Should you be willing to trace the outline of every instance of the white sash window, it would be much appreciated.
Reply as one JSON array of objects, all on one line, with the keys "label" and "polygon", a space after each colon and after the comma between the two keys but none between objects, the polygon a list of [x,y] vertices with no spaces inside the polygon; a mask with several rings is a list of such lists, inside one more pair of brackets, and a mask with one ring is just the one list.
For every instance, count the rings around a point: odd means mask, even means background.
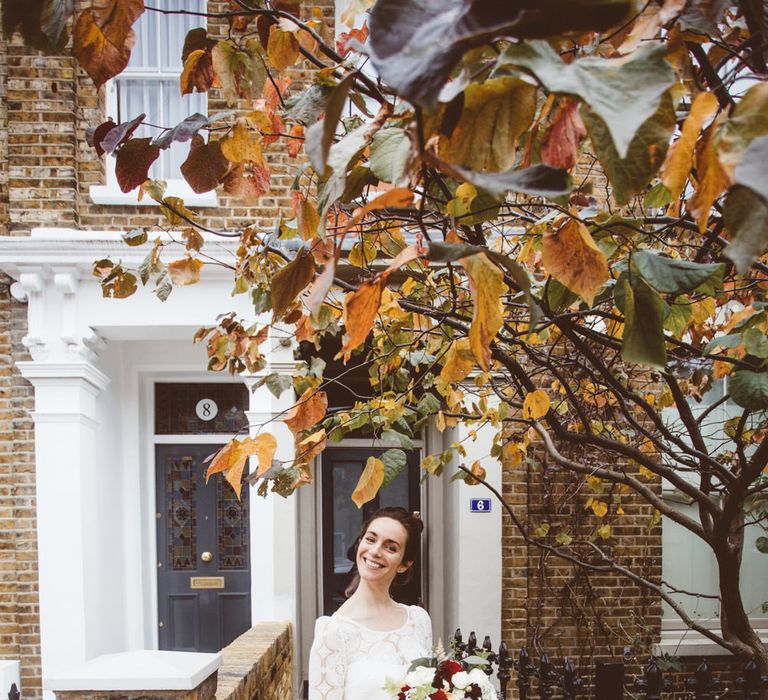
[{"label": "white sash window", "polygon": [[[107,115],[118,123],[146,113],[145,121],[133,135],[138,138],[155,137],[162,132],[151,125],[172,127],[195,112],[207,114],[207,93],[195,93],[181,96],[179,78],[182,68],[181,56],[185,37],[191,29],[206,26],[206,17],[186,14],[165,14],[147,9],[133,27],[137,37],[129,64],[121,74],[107,83]],[[163,150],[149,170],[149,178],[166,180],[168,184],[167,194],[184,198],[186,204],[196,206],[216,206],[216,192],[195,194],[180,175],[179,167],[187,157],[190,143],[173,143],[169,149]],[[91,198],[96,204],[155,204],[146,198],[139,203],[136,192],[123,193],[117,183],[114,170],[115,160],[107,155],[107,185],[90,187]],[[207,0],[153,0],[150,6],[170,10],[185,10],[189,12],[205,12]]]}]

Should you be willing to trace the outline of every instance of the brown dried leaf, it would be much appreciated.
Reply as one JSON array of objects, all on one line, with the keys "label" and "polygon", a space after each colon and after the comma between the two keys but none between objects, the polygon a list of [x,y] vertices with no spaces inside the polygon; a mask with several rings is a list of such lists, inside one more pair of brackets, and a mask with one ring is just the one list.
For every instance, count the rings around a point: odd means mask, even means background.
[{"label": "brown dried leaf", "polygon": [[315,264],[313,256],[302,247],[293,259],[276,273],[272,279],[272,301],[274,318],[279,319],[299,295],[313,279],[315,272]]},{"label": "brown dried leaf", "polygon": [[570,169],[576,164],[579,147],[588,134],[579,113],[579,105],[577,101],[569,99],[563,99],[560,103],[552,121],[552,125],[545,136],[541,145],[541,162],[552,167]]},{"label": "brown dried leaf", "polygon": [[207,192],[215,189],[222,180],[227,172],[229,165],[221,150],[221,144],[217,141],[211,141],[206,144],[202,136],[197,134],[192,140],[188,157],[182,165],[180,169],[185,179],[192,189],[197,193]]},{"label": "brown dried leaf", "polygon": [[345,327],[344,344],[341,350],[336,357],[343,357],[344,363],[348,361],[352,351],[364,343],[367,337],[372,330],[381,301],[383,282],[379,281],[364,281],[359,288],[345,296],[343,306],[343,322]]},{"label": "brown dried leaf", "polygon": [[142,139],[132,139],[123,144],[116,153],[116,159],[115,172],[118,183],[122,191],[126,193],[130,192],[139,186],[148,179],[148,171],[154,161],[159,157],[160,149],[152,145],[150,137]]},{"label": "brown dried leaf", "polygon": [[326,392],[310,388],[301,396],[297,402],[284,416],[283,421],[294,435],[315,425],[323,419],[326,414],[328,405],[328,401]]}]

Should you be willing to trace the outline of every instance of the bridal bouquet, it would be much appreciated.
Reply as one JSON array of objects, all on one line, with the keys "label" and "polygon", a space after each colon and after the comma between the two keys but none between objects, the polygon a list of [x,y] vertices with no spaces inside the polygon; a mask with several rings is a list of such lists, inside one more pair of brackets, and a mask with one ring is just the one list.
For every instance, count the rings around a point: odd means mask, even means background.
[{"label": "bridal bouquet", "polygon": [[445,659],[436,665],[430,665],[430,659],[420,659],[413,664],[403,679],[389,681],[385,688],[395,700],[497,700],[497,695],[485,672],[478,667],[467,671],[457,660]]}]

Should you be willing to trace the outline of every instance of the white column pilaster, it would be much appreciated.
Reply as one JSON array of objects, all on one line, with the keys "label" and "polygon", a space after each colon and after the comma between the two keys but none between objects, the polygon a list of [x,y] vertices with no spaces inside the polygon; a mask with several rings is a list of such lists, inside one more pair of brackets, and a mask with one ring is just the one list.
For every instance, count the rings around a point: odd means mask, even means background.
[{"label": "white column pilaster", "polygon": [[[98,466],[95,444],[99,424],[95,401],[110,381],[108,377],[88,362],[58,362],[33,361],[17,363],[21,373],[35,387],[35,409],[32,415],[35,425],[36,477],[38,529],[40,613],[42,668],[44,676],[84,662],[90,656],[88,592],[99,572],[89,540],[95,523],[89,521],[88,513],[93,510],[88,483]],[[100,496],[109,499],[109,493]]]}]

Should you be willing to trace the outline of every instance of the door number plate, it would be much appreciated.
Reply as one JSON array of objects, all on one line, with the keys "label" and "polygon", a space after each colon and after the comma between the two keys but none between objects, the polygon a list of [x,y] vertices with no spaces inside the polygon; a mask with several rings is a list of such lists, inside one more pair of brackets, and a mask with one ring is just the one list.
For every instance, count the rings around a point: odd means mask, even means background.
[{"label": "door number plate", "polygon": [[194,577],[190,577],[190,589],[223,589],[225,586],[225,582],[224,577]]}]

